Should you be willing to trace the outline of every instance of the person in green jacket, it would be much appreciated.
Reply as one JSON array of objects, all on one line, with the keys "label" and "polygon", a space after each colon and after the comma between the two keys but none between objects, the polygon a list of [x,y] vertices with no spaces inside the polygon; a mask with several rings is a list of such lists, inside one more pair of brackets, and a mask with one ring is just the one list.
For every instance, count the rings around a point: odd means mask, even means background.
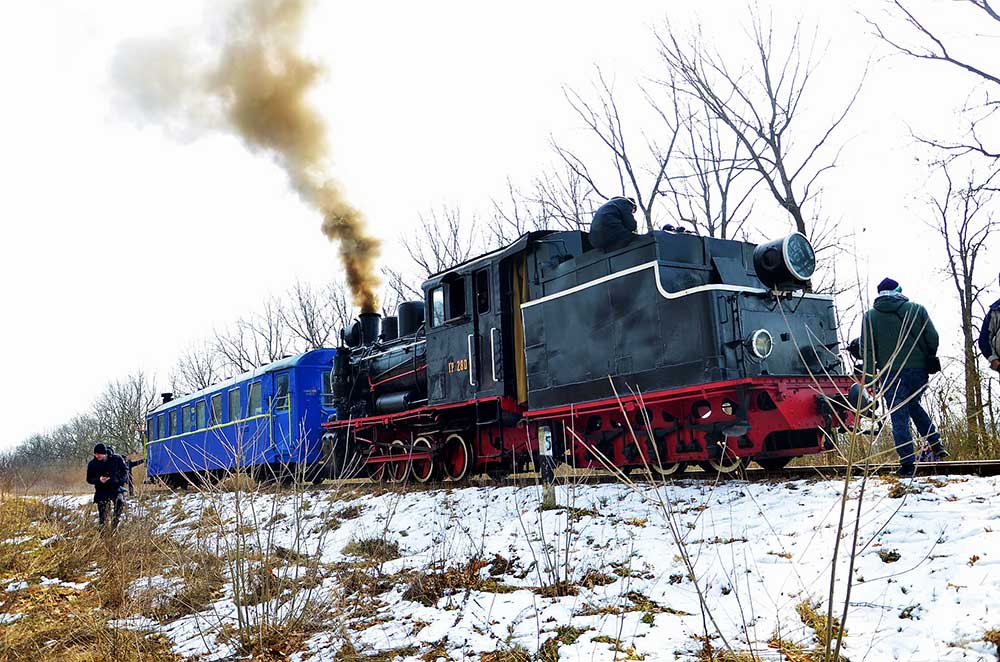
[{"label": "person in green jacket", "polygon": [[890,415],[895,446],[900,459],[899,475],[905,477],[913,476],[915,461],[913,438],[910,426],[911,419],[919,434],[930,444],[936,459],[943,459],[949,455],[942,445],[940,435],[920,401],[929,379],[928,367],[936,362],[939,337],[926,309],[903,295],[899,283],[889,277],[879,283],[877,296],[872,307],[863,317],[861,342],[866,382],[877,380],[883,392]]}]

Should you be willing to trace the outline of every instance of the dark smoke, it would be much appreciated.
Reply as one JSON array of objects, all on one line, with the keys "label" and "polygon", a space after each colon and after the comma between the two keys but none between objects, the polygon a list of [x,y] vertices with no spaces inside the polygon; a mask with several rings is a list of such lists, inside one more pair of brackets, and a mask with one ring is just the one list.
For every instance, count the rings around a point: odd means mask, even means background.
[{"label": "dark smoke", "polygon": [[[327,171],[329,149],[326,126],[323,119],[305,98],[324,72],[322,66],[303,57],[299,51],[304,21],[310,0],[242,0],[230,15],[217,64],[208,70],[180,76],[177,64],[191,59],[182,40],[151,42],[129,45],[116,57],[115,78],[124,86],[134,106],[162,117],[184,113],[184,121],[206,126],[214,125],[205,108],[221,108],[224,126],[238,134],[251,150],[262,150],[272,155],[288,174],[291,184],[303,199],[323,215],[322,231],[331,240],[336,240],[355,303],[366,313],[377,310],[375,261],[379,251],[380,242],[366,234],[362,214],[345,200],[338,186]],[[164,61],[164,53],[175,59]]]}]

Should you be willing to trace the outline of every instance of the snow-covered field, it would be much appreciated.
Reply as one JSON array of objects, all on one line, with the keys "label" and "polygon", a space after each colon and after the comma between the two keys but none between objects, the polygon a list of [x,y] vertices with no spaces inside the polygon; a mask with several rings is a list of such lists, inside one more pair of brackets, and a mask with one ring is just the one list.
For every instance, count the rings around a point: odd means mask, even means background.
[{"label": "snow-covered field", "polygon": [[[282,572],[300,576],[293,564],[317,554],[324,570],[314,594],[323,598],[332,617],[319,633],[310,635],[291,658],[302,662],[334,660],[347,641],[361,655],[395,651],[399,659],[473,660],[485,652],[523,649],[533,655],[558,638],[558,660],[696,660],[707,628],[714,647],[755,653],[746,659],[785,660],[768,642],[778,638],[810,650],[817,640],[800,613],[803,604],[818,600],[825,615],[840,513],[842,481],[799,481],[784,483],[680,482],[668,486],[610,485],[557,487],[558,510],[540,510],[540,487],[471,488],[354,495],[319,490],[293,498],[264,494],[241,498],[245,515],[251,508],[271,536],[265,541],[272,549],[295,550]],[[987,630],[1000,627],[1000,482],[996,478],[918,479],[902,486],[870,479],[858,512],[860,481],[852,482],[836,567],[834,606],[839,619],[851,579],[844,654],[852,661],[998,660],[995,646],[982,640]],[[227,533],[208,536],[212,546],[224,552],[237,536],[233,493],[165,495],[146,502],[163,532],[184,541],[205,543],[205,511],[217,513]],[[164,623],[141,619],[133,623],[163,631],[181,655],[220,660],[234,652],[215,638],[221,626],[236,623],[231,585],[220,600],[198,613]],[[423,573],[464,567],[476,580],[421,601],[411,588]],[[349,590],[340,585],[353,563],[383,580],[371,593],[352,598],[355,611],[342,608]],[[351,542],[384,541],[399,557],[366,564],[345,550]],[[172,590],[173,579],[160,577],[136,581],[136,589]],[[559,597],[538,589],[559,581],[572,588]],[[853,573],[849,570],[855,518],[859,523]],[[693,582],[683,556],[688,554],[697,579]]]}]

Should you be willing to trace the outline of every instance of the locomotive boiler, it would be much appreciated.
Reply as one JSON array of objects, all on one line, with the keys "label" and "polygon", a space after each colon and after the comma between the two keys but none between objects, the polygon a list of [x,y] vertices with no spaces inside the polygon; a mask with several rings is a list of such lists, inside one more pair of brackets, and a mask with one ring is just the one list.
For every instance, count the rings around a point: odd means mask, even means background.
[{"label": "locomotive boiler", "polygon": [[378,479],[427,481],[439,477],[459,480],[472,472],[500,476],[531,466],[613,467],[622,471],[645,467],[660,475],[674,475],[693,462],[713,471],[732,472],[752,460],[770,469],[782,466],[795,456],[827,450],[835,432],[852,419],[846,395],[851,387],[839,355],[833,298],[810,292],[816,257],[806,238],[798,233],[760,245],[675,232],[653,231],[610,253],[590,247],[586,232],[540,231],[526,234],[511,244],[432,276],[422,284],[424,301],[401,303],[395,318],[364,314],[342,335],[330,378],[336,417],[325,425],[324,445],[329,474],[353,466]]}]

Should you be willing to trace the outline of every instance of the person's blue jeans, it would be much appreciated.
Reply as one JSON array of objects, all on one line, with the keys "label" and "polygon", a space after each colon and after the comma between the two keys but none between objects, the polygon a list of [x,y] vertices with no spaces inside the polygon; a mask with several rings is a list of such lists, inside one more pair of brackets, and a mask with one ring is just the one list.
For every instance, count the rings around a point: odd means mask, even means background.
[{"label": "person's blue jeans", "polygon": [[911,420],[921,436],[927,439],[935,453],[943,451],[940,435],[920,401],[922,394],[928,383],[928,372],[919,368],[902,368],[885,389],[885,397],[890,413],[893,437],[901,465],[912,465],[915,461],[912,432],[910,426]]}]

